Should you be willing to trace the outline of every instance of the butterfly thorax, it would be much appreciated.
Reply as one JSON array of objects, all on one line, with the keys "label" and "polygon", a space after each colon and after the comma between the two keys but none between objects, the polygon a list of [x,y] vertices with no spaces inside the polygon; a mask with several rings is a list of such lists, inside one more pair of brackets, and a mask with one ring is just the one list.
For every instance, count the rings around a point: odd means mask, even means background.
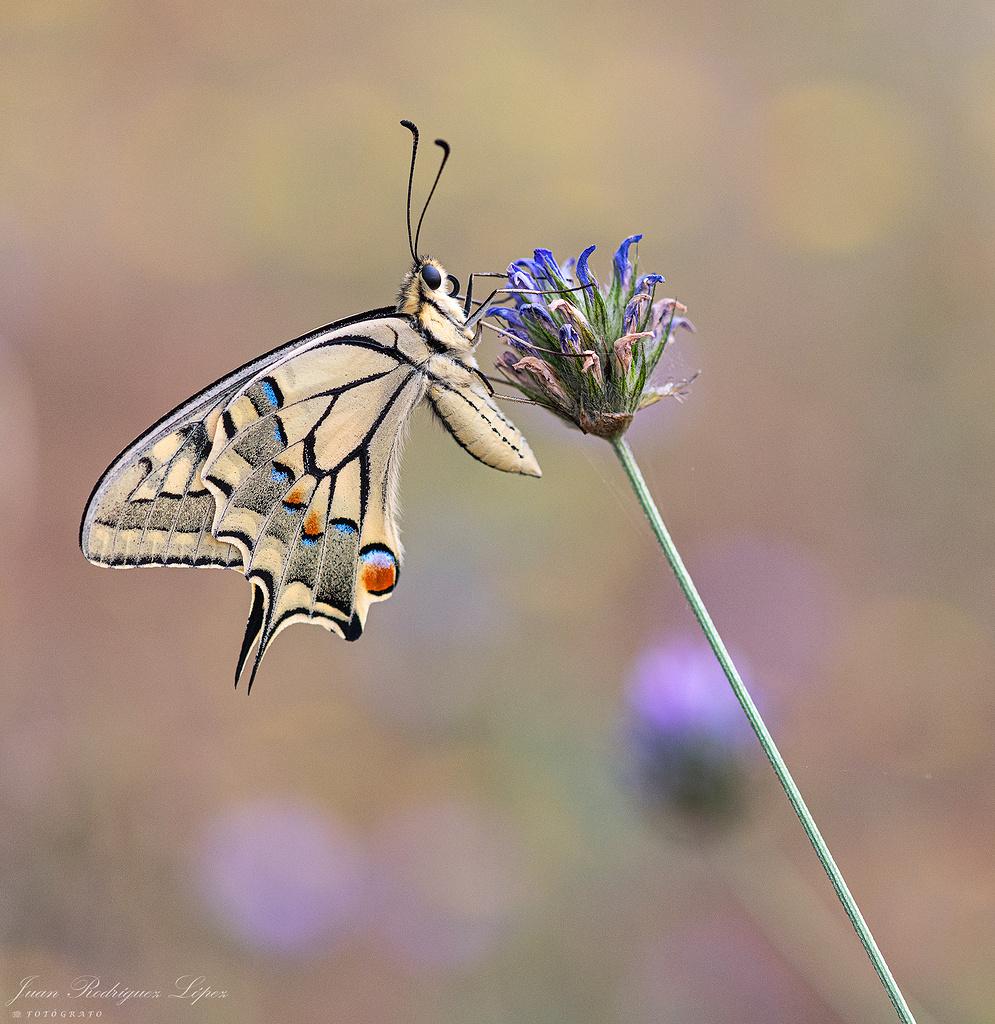
[{"label": "butterfly thorax", "polygon": [[[454,296],[448,292],[451,280],[442,265],[430,257],[421,257],[409,270],[402,281],[398,295],[397,310],[412,317],[418,330],[431,350],[465,358],[472,352],[478,339],[477,333],[467,328],[464,311]],[[438,287],[431,287],[437,274],[439,282]]]}]

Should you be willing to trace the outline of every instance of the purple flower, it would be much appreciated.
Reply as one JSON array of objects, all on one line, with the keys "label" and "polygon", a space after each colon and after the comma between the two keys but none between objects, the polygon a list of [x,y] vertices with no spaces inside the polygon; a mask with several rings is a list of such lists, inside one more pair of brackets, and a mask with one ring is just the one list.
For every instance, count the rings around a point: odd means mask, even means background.
[{"label": "purple flower", "polygon": [[665,282],[665,278],[661,275],[657,274],[643,275],[637,278],[634,290],[636,294],[645,293],[652,295],[653,289],[657,283],[661,283]]},{"label": "purple flower", "polygon": [[488,308],[486,316],[499,318],[505,320],[508,326],[505,330],[517,338],[523,341],[528,341],[527,333],[520,314],[518,310],[500,306],[493,306]]},{"label": "purple flower", "polygon": [[592,245],[583,251],[576,263],[576,276],[578,283],[585,287],[585,292],[588,287],[597,285],[597,281],[592,278],[589,272],[588,265],[589,256],[595,251],[596,246]]},{"label": "purple flower", "polygon": [[722,745],[741,745],[749,742],[753,734],[745,717],[714,654],[705,642],[676,638],[645,651],[636,662],[627,691],[627,702],[638,718],[656,730],[678,736],[705,736]]},{"label": "purple flower", "polygon": [[623,336],[635,332],[639,324],[645,320],[645,315],[651,304],[651,298],[649,294],[644,292],[637,292],[626,305],[623,317]]},{"label": "purple flower", "polygon": [[[601,286],[587,264],[596,247],[588,246],[576,260],[560,265],[549,249],[537,248],[532,259],[517,259],[508,268],[509,290],[515,307],[491,306],[487,312],[510,325],[502,329],[509,346],[528,355],[528,362],[500,360],[495,366],[506,380],[534,402],[586,433],[610,439],[624,434],[636,412],[666,397],[683,395],[689,381],[670,381],[659,387],[649,381],[678,325],[690,327],[689,322],[674,315],[685,308],[672,299],[653,302],[655,285],[664,280],[658,273],[638,276],[628,252],[643,236],[633,235],[623,241],[614,257],[611,286]],[[526,340],[531,349],[521,347]]]},{"label": "purple flower", "polygon": [[551,280],[564,280],[565,276],[563,272],[553,257],[552,252],[547,249],[539,248],[535,250],[535,263],[539,270],[540,274]]},{"label": "purple flower", "polygon": [[[558,327],[545,306],[534,303],[526,303],[520,309],[522,323],[528,330],[528,326],[538,325],[541,330],[558,333]],[[526,321],[531,321],[527,326]]]},{"label": "purple flower", "polygon": [[628,287],[633,271],[633,266],[628,257],[630,246],[639,242],[643,238],[642,234],[637,234],[629,237],[622,242],[614,256],[613,265],[613,287],[617,285],[623,291]]},{"label": "purple flower", "polygon": [[575,328],[570,324],[565,324],[559,328],[559,339],[561,348],[564,353],[580,354],[582,350],[580,346],[580,336]]},{"label": "purple flower", "polygon": [[[540,291],[539,285],[531,272],[533,266],[532,261],[519,260],[509,266],[507,273],[509,282],[509,291],[518,307],[529,301],[543,301],[541,297],[534,294]],[[527,295],[521,292],[533,293]]]}]

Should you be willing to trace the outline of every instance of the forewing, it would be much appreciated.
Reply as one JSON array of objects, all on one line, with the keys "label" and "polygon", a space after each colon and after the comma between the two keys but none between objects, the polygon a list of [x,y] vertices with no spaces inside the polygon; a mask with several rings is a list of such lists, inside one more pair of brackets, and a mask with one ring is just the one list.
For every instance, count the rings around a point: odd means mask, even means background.
[{"label": "forewing", "polygon": [[541,471],[532,450],[523,435],[498,407],[481,377],[470,368],[454,360],[433,359],[427,394],[431,406],[458,444],[477,459],[494,468],[536,477],[541,476]]},{"label": "forewing", "polygon": [[96,564],[117,567],[152,565],[218,566],[243,569],[239,549],[226,542],[218,542],[211,533],[215,511],[214,497],[203,485],[202,471],[213,442],[221,413],[233,395],[259,374],[261,370],[318,339],[341,331],[355,323],[388,314],[385,308],[349,318],[305,335],[253,360],[215,382],[165,416],[129,445],[105,471],[90,495],[80,526],[80,546],[85,556]]},{"label": "forewing", "polygon": [[179,407],[131,444],[106,471],[90,497],[81,523],[80,544],[85,557],[97,564],[118,567],[150,565],[213,565],[242,569],[239,550],[211,536],[215,507],[213,496],[204,486],[201,475],[224,404],[245,380],[245,374],[235,373]]},{"label": "forewing", "polygon": [[217,500],[212,532],[218,540],[237,547],[254,588],[253,607],[237,675],[254,643],[258,643],[253,675],[269,643],[281,629],[295,621],[315,621],[351,640],[361,635],[370,602],[387,597],[396,583],[401,553],[395,517],[396,468],[405,424],[424,393],[425,377],[411,357],[420,341],[404,318],[387,318],[331,334],[267,367],[230,399],[222,414],[202,478]]}]

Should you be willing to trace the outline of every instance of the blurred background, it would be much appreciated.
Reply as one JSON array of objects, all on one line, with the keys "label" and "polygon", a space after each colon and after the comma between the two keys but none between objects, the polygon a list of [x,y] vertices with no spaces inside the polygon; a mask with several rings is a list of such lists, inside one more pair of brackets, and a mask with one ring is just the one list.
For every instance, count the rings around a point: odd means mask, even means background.
[{"label": "blurred background", "polygon": [[[421,242],[461,279],[548,246],[562,260],[597,242],[591,266],[605,277],[621,238],[641,231],[640,270],[662,272],[699,331],[681,335],[660,377],[700,374],[687,398],[641,412],[628,437],[670,528],[920,1022],[995,1022],[995,694],[993,690],[995,150],[995,8],[982,0],[565,4],[366,3],[35,0],[0,11],[0,647],[0,982],[6,1011],[98,1009],[109,1022],[318,1020],[428,1024],[891,1021],[895,1016],[766,764],[730,709],[687,609],[608,447],[527,406],[507,407],[543,465],[542,481],[506,477],[471,460],[422,412],[416,417],[402,466],[404,574],[392,600],[373,608],[359,644],[296,626],[271,647],[250,697],[231,686],[251,592],[237,573],[93,568],[77,550],[78,523],[90,489],[118,450],[181,400],[257,354],[331,320],[391,302],[408,263],[404,218],[410,120],[454,147]],[[437,151],[427,144],[414,188],[417,209],[431,182]],[[17,995],[23,979],[59,997]],[[499,345],[487,336],[478,357],[491,366]],[[163,992],[121,1002],[112,988]]]}]

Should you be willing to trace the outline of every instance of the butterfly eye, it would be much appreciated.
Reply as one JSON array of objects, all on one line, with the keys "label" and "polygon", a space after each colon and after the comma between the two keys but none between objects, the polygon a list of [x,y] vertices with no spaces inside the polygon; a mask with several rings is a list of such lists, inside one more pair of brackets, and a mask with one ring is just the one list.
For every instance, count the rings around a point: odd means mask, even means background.
[{"label": "butterfly eye", "polygon": [[428,287],[433,290],[438,289],[442,283],[442,275],[438,268],[431,264],[426,264],[421,271],[421,275],[423,280]]},{"label": "butterfly eye", "polygon": [[460,282],[454,275],[447,275],[447,281],[450,286],[448,294],[452,296],[458,295],[460,291]]}]

